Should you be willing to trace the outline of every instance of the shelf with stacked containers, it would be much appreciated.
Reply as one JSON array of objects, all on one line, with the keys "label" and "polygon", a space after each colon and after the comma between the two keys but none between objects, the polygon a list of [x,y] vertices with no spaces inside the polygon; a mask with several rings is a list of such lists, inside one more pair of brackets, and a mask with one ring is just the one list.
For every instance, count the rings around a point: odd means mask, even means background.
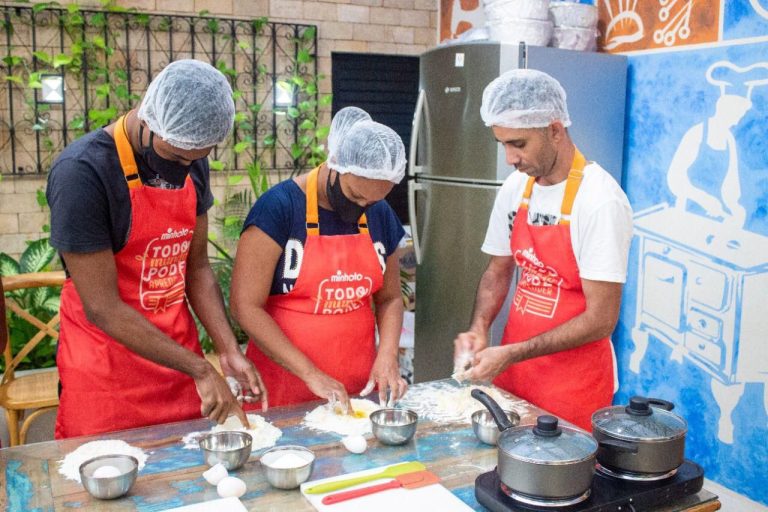
[{"label": "shelf with stacked containers", "polygon": [[515,44],[523,42],[529,45],[546,46],[573,50],[592,51],[596,49],[598,10],[595,5],[563,0],[483,0],[483,8],[486,20],[485,27],[489,38],[498,42]]},{"label": "shelf with stacked containers", "polygon": [[550,46],[558,48],[575,50],[596,51],[596,44],[598,13],[598,6],[570,1],[551,1],[549,7],[550,18],[554,26]]}]

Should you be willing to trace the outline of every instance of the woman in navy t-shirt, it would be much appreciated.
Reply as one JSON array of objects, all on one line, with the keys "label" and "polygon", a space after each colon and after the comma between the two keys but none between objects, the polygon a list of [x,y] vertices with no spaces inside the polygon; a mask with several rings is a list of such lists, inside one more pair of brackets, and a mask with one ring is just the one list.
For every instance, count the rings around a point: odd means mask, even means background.
[{"label": "woman in navy t-shirt", "polygon": [[[357,120],[340,131],[336,117],[330,133],[336,134],[338,145],[330,144],[331,159],[306,175],[282,182],[260,197],[249,214],[238,247],[232,282],[231,306],[234,316],[251,338],[246,355],[259,366],[272,405],[298,403],[322,398],[339,403],[343,411],[349,411],[349,394],[367,394],[377,385],[381,402],[398,400],[408,387],[399,374],[398,349],[403,310],[399,279],[399,262],[395,252],[404,232],[392,209],[383,199],[404,176],[405,159],[403,143],[392,129],[369,120]],[[378,351],[375,340],[376,329],[379,335]]]}]

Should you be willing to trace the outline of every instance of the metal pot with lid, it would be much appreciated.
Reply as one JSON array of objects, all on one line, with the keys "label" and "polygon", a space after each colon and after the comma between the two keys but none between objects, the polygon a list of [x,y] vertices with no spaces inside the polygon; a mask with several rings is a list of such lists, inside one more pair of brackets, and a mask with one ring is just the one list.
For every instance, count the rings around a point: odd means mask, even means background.
[{"label": "metal pot with lid", "polygon": [[577,503],[587,498],[594,474],[597,443],[594,438],[582,430],[560,425],[556,417],[548,415],[539,416],[535,425],[525,425],[513,426],[499,405],[483,391],[475,389],[470,393],[489,410],[501,432],[498,441],[498,463],[497,470],[501,481],[517,499],[533,498],[537,501],[557,501],[566,504]]},{"label": "metal pot with lid", "polygon": [[675,406],[670,402],[659,399],[633,396],[627,406],[614,406],[600,409],[592,415],[593,434],[599,443],[597,459],[600,465],[611,471],[663,476],[677,469],[683,463],[687,424],[684,419],[671,411]]}]

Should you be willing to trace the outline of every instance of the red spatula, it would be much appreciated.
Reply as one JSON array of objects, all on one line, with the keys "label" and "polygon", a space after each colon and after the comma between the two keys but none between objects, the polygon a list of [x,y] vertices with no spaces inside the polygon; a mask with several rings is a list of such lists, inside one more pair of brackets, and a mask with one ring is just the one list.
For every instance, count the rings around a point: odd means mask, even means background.
[{"label": "red spatula", "polygon": [[413,489],[439,483],[439,477],[432,472],[424,470],[400,475],[394,477],[395,479],[389,482],[352,490],[340,492],[328,495],[322,499],[322,504],[329,505],[368,495],[390,489],[402,488],[409,489]]}]

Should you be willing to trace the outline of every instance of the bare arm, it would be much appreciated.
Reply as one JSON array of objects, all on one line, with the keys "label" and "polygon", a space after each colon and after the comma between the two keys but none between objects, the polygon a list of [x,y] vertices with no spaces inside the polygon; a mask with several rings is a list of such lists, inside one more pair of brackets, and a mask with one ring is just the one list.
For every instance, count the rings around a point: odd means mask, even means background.
[{"label": "bare arm", "polygon": [[253,365],[242,353],[227,318],[222,293],[210,264],[207,253],[207,243],[208,223],[207,214],[197,216],[195,231],[190,248],[187,269],[187,297],[193,309],[212,339],[224,374],[235,378],[244,390],[250,391],[245,396],[249,402],[260,396],[263,410],[267,408],[267,396],[259,374]]},{"label": "bare arm", "polygon": [[294,346],[265,309],[275,268],[283,249],[271,238],[259,228],[252,226],[243,233],[239,241],[233,274],[230,301],[232,314],[240,325],[263,352],[269,357],[305,382],[312,392],[324,399],[340,401],[343,408],[349,408],[349,398],[343,385],[319,370],[303,352]]},{"label": "bare arm", "polygon": [[586,302],[585,311],[551,330],[534,337],[524,342],[489,348],[476,354],[473,367],[468,376],[474,380],[489,380],[499,374],[511,364],[533,358],[578,347],[586,343],[610,336],[614,329],[618,320],[623,284],[582,279],[582,284]]},{"label": "bare arm", "polygon": [[83,305],[88,320],[117,341],[135,353],[158,364],[180,371],[193,378],[202,401],[201,413],[219,423],[225,421],[230,411],[239,412],[244,421],[244,415],[225,382],[205,359],[181,346],[168,337],[137,311],[124,302],[119,295],[117,283],[117,271],[112,250],[105,250],[92,253],[64,253],[63,257]]},{"label": "bare arm", "polygon": [[387,258],[383,286],[374,296],[377,323],[379,335],[379,344],[377,356],[371,371],[369,382],[364,390],[370,392],[374,384],[378,386],[379,398],[381,405],[387,403],[387,390],[390,390],[390,404],[399,399],[405,394],[408,385],[401,377],[399,371],[399,342],[402,325],[404,307],[400,288],[399,267],[399,259],[396,252]]},{"label": "bare arm", "polygon": [[460,333],[454,341],[454,359],[458,361],[467,354],[472,355],[488,346],[488,333],[491,325],[501,308],[508,293],[515,266],[513,256],[492,256],[478,286],[470,329],[466,332]]}]

